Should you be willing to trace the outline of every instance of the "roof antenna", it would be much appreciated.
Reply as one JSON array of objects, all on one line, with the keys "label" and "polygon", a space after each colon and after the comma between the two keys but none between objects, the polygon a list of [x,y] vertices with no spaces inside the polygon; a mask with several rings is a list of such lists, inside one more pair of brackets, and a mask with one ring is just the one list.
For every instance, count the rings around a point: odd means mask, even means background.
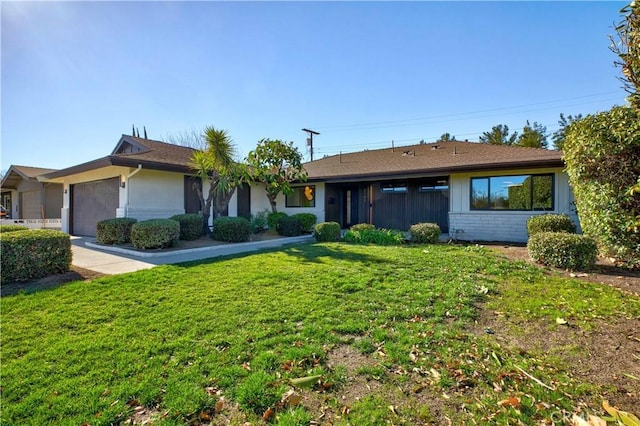
[{"label": "roof antenna", "polygon": [[148,139],[147,135],[146,126],[143,126],[144,132],[144,139]]}]

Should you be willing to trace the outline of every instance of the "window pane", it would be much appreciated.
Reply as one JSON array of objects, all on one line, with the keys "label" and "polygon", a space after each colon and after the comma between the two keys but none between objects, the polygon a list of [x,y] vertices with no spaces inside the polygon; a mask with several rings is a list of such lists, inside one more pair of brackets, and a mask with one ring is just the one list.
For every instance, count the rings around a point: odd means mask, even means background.
[{"label": "window pane", "polygon": [[406,183],[385,183],[381,184],[381,192],[386,193],[403,193],[407,192],[408,188]]},{"label": "window pane", "polygon": [[489,190],[489,178],[475,178],[471,180],[471,209],[485,209],[489,208],[489,202],[488,198]]},{"label": "window pane", "polygon": [[286,196],[286,207],[315,207],[315,185],[307,185],[309,186],[298,187],[294,187],[292,193]]},{"label": "window pane", "polygon": [[551,175],[543,175],[541,176],[533,176],[533,210],[553,210],[553,179]]}]

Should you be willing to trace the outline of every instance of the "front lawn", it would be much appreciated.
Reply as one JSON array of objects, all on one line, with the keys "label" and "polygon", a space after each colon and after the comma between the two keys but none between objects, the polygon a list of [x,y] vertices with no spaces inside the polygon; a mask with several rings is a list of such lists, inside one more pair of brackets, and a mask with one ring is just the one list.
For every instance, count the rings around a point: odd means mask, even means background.
[{"label": "front lawn", "polygon": [[[582,359],[575,341],[558,342],[553,350],[523,349],[516,338],[547,330],[552,336],[594,333],[608,324],[640,319],[640,299],[609,287],[552,276],[523,262],[510,262],[482,248],[440,245],[395,247],[356,246],[327,242],[202,263],[166,266],[134,273],[69,284],[54,289],[2,297],[1,376],[1,424],[102,424],[151,421],[155,424],[234,424],[267,422],[286,425],[307,424],[312,420],[322,424],[469,424],[541,424],[562,421],[576,410],[600,414],[601,395],[617,396],[615,386],[574,374],[569,359]],[[481,322],[480,307],[510,321],[507,325]],[[291,380],[310,376],[310,388],[293,386]],[[624,392],[639,392],[634,380],[626,376],[631,384]],[[625,371],[630,377],[640,377],[639,371]]]}]

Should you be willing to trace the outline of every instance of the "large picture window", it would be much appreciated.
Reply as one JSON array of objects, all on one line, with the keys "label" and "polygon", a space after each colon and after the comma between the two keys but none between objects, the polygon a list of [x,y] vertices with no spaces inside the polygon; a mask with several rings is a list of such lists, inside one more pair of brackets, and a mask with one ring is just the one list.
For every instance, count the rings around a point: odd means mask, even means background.
[{"label": "large picture window", "polygon": [[554,210],[553,174],[545,174],[541,175],[523,175],[471,178],[471,210],[543,210],[547,211]]},{"label": "large picture window", "polygon": [[286,195],[285,203],[286,207],[315,207],[315,185],[309,185],[305,186],[293,187],[293,193]]}]

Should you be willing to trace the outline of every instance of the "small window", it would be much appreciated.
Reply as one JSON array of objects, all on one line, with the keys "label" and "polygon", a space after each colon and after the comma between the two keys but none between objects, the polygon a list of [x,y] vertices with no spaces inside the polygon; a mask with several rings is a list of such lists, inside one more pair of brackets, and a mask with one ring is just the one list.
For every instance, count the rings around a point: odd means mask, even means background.
[{"label": "small window", "polygon": [[285,203],[286,207],[315,207],[315,185],[309,185],[305,186],[293,187],[293,193],[286,195]]},{"label": "small window", "polygon": [[381,192],[384,193],[406,193],[408,190],[407,184],[403,182],[401,183],[385,183],[381,184]]},{"label": "small window", "polygon": [[482,210],[482,209],[497,210],[542,210],[549,211],[554,209],[553,200],[553,174],[545,175],[526,175],[471,178],[471,209]]}]

